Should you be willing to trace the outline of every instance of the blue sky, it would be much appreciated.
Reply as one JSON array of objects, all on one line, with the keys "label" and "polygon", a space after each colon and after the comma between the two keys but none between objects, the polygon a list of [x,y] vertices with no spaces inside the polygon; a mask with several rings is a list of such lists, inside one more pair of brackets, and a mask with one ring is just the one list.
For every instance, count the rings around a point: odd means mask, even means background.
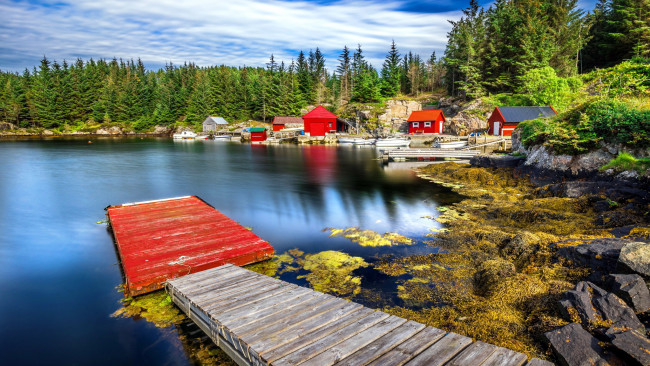
[{"label": "blue sky", "polygon": [[[58,61],[95,58],[142,59],[147,67],[155,69],[169,62],[180,64],[187,61],[203,66],[224,64],[232,66],[249,65],[262,67],[273,53],[276,60],[290,63],[301,50],[308,51],[319,47],[326,57],[328,69],[333,70],[343,46],[354,48],[360,43],[368,60],[379,69],[393,39],[402,54],[411,50],[427,59],[434,50],[439,57],[443,54],[450,25],[447,20],[457,20],[470,1],[441,1],[310,0],[73,0],[0,0],[0,71],[20,71],[38,64],[43,55]],[[596,0],[581,0],[578,5],[591,11]],[[488,7],[491,1],[478,1]]]}]

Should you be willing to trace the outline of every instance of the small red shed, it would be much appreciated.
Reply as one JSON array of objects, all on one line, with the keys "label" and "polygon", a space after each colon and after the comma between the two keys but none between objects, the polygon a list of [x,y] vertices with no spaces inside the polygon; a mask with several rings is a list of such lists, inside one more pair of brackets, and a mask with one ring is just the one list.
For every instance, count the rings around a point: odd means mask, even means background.
[{"label": "small red shed", "polygon": [[531,120],[541,117],[550,117],[558,113],[550,106],[517,106],[515,107],[496,107],[492,114],[488,120],[488,134],[498,136],[511,136],[512,132],[520,122]]},{"label": "small red shed", "polygon": [[300,128],[304,126],[303,118],[299,117],[275,116],[272,122],[273,127],[273,131],[280,131],[285,128]]},{"label": "small red shed", "polygon": [[407,122],[409,123],[409,134],[424,133],[437,133],[435,134],[443,133],[444,127],[444,123],[446,119],[442,110],[425,110],[421,111],[415,111],[411,113]]},{"label": "small red shed", "polygon": [[253,142],[258,142],[265,141],[267,138],[267,133],[265,128],[261,127],[253,127],[255,128],[250,128],[251,140]]},{"label": "small red shed", "polygon": [[322,106],[318,106],[313,110],[302,117],[304,124],[305,136],[325,136],[326,133],[331,132],[337,132],[337,121],[338,117],[334,114],[326,109]]}]

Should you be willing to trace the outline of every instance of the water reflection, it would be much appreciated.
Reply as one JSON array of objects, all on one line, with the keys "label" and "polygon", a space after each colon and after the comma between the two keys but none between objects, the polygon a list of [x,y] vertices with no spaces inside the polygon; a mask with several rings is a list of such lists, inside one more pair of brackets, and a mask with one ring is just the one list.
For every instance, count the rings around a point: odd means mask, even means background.
[{"label": "water reflection", "polygon": [[[104,217],[103,207],[113,204],[195,194],[272,243],[278,254],[297,247],[307,255],[327,251],[340,251],[371,264],[379,256],[389,254],[399,256],[432,251],[419,241],[435,223],[422,217],[435,214],[435,207],[458,200],[450,191],[419,180],[410,172],[395,173],[381,166],[374,149],[349,149],[326,146],[252,145],[219,141],[174,142],[168,139],[124,139],[96,138],[91,144],[85,138],[77,140],[28,141],[2,141],[0,147],[0,293],[9,295],[0,297],[0,351],[6,364],[40,364],[45,360],[54,364],[190,364],[180,342],[147,322],[110,318],[122,296],[114,288],[122,281],[111,238],[103,226],[94,223]],[[416,244],[408,246],[363,247],[343,237],[329,237],[324,227],[345,228],[354,226],[381,233],[396,232],[416,239]],[[395,285],[369,267],[359,267],[353,275],[362,278],[359,296],[363,297],[367,288],[382,288],[389,293]],[[305,286],[307,279],[294,279]],[[40,352],[32,352],[35,344]]]}]

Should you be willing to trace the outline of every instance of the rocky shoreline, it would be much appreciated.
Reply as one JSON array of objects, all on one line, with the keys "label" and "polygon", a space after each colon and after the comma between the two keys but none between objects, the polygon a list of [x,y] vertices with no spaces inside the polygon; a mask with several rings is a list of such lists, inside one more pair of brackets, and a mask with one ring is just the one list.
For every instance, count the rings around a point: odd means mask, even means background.
[{"label": "rocky shoreline", "polygon": [[602,172],[597,169],[616,155],[615,149],[605,146],[599,151],[579,157],[556,157],[539,147],[526,150],[515,144],[515,150],[531,154],[526,156],[484,156],[471,159],[472,166],[490,169],[511,169],[514,176],[525,177],[537,187],[535,194],[539,197],[557,197],[573,199],[583,198],[596,215],[595,225],[608,230],[614,238],[609,237],[566,240],[549,245],[554,252],[554,260],[571,267],[584,268],[589,274],[571,290],[563,292],[556,304],[557,310],[569,324],[544,333],[544,337],[554,352],[556,358],[562,365],[650,365],[650,340],[647,336],[649,328],[650,293],[647,284],[650,279],[650,235],[648,211],[650,207],[649,177],[647,171],[644,176],[634,172]]}]

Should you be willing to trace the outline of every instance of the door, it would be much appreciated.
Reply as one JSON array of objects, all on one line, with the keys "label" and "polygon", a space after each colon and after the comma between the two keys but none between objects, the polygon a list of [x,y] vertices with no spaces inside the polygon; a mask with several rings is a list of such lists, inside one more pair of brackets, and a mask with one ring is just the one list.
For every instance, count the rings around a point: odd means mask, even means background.
[{"label": "door", "polygon": [[316,123],[312,122],[310,128],[311,126],[311,136],[325,136],[325,123]]},{"label": "door", "polygon": [[442,134],[443,132],[443,121],[439,121],[439,126],[438,133]]},{"label": "door", "polygon": [[499,122],[495,122],[494,125],[494,135],[496,136],[500,135],[500,124]]}]

